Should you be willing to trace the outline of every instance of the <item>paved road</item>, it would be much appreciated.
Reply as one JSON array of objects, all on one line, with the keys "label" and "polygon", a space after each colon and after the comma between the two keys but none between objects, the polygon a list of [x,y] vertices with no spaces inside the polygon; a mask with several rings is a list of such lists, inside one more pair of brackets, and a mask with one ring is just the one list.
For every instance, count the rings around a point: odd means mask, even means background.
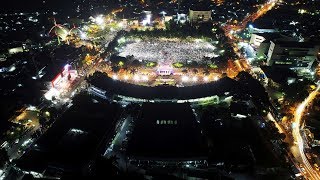
[{"label": "paved road", "polygon": [[319,172],[315,170],[314,169],[313,165],[310,164],[309,161],[306,156],[306,152],[304,150],[305,143],[303,137],[302,139],[301,131],[304,127],[305,122],[303,124],[302,118],[305,112],[308,105],[312,103],[312,102],[315,98],[320,88],[319,84],[318,87],[312,92],[309,95],[297,108],[295,112],[294,126],[292,130],[292,134],[294,138],[294,139],[297,143],[296,144],[298,147],[299,151],[294,153],[297,153],[297,158],[301,163],[305,171],[305,176],[309,179],[319,180],[320,178]]}]

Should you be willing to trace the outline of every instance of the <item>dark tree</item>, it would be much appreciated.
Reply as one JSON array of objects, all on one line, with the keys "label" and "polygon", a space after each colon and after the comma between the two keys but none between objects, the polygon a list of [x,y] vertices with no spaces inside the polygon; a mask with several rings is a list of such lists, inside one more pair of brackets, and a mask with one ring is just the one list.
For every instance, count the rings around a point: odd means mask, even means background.
[{"label": "dark tree", "polygon": [[116,73],[119,72],[120,68],[119,66],[112,66],[112,71]]},{"label": "dark tree", "polygon": [[0,151],[0,167],[1,169],[4,168],[4,167],[9,160],[9,157],[7,151],[3,148],[1,148]]}]

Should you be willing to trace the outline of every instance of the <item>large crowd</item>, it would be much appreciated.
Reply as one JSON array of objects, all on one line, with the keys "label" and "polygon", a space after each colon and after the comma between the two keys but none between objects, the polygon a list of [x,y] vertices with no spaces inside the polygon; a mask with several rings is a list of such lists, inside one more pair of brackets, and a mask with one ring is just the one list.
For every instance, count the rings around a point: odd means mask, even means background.
[{"label": "large crowd", "polygon": [[122,47],[121,47],[119,51],[119,55],[123,57],[132,56],[136,59],[140,60],[153,61],[162,63],[184,62],[189,61],[201,61],[205,57],[216,57],[218,56],[215,52],[216,47],[208,42],[204,41],[199,41],[189,42],[181,40],[177,41],[168,39],[164,40],[163,39],[149,38],[151,39],[140,41],[135,40],[128,42]]}]

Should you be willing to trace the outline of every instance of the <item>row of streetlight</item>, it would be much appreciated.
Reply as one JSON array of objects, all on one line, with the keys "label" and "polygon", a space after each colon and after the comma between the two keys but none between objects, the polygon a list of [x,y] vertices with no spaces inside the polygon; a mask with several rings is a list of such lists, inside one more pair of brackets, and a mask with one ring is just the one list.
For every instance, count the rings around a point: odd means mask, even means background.
[{"label": "row of streetlight", "polygon": [[[146,82],[147,81],[149,80],[149,77],[145,75],[134,75],[132,79],[132,80],[137,82],[142,81]],[[112,76],[112,79],[117,80],[119,80],[119,76],[115,74]],[[124,80],[128,81],[130,78],[128,75],[124,75],[123,77],[123,81]]]},{"label": "row of streetlight", "polygon": [[[188,82],[190,81],[193,82],[191,81],[196,82],[199,80],[197,76],[192,76],[194,77],[185,76],[185,75],[181,77],[182,82]],[[204,82],[208,82],[210,80],[208,76],[204,76],[203,79]],[[215,81],[219,80],[219,78],[220,77],[216,76],[212,79]]]},{"label": "row of streetlight", "polygon": [[[149,77],[146,75],[134,75],[132,78],[133,81],[137,82],[142,81],[147,82],[145,81],[149,81]],[[187,76],[185,76],[185,75],[181,77],[181,81],[184,82],[198,82],[199,80],[200,79],[196,76],[191,77]],[[130,76],[128,75],[124,75],[122,79],[126,81],[130,80]],[[112,75],[112,79],[117,80],[119,80],[120,79],[118,75],[117,74],[113,74],[115,75]],[[202,80],[205,82],[207,82],[211,79],[207,76],[204,76]],[[216,81],[220,79],[218,78],[220,77],[216,76],[211,80]]]}]

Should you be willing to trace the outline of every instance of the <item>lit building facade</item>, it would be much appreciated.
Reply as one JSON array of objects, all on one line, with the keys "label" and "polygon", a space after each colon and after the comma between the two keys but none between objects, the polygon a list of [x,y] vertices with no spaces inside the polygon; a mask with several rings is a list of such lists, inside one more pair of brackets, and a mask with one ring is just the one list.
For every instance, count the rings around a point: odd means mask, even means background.
[{"label": "lit building facade", "polygon": [[311,69],[313,64],[314,64],[317,59],[317,55],[319,51],[319,45],[316,45],[312,43],[307,42],[285,41],[271,41],[267,56],[267,64],[270,66],[282,66],[291,68],[296,69]]},{"label": "lit building facade", "polygon": [[207,8],[202,7],[198,6],[194,6],[196,7],[191,7],[189,10],[189,19],[191,23],[198,23],[211,21],[212,17],[212,11]]}]

